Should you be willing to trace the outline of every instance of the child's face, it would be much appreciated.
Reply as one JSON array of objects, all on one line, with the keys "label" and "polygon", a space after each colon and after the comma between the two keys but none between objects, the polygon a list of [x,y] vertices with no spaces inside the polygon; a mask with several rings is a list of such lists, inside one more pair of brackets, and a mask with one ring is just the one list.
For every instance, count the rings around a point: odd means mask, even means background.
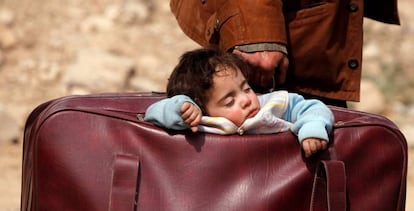
[{"label": "child's face", "polygon": [[224,117],[231,121],[237,126],[241,126],[246,119],[254,117],[260,109],[260,107],[257,96],[248,84],[245,78],[239,70],[235,71],[227,68],[219,68],[223,70],[219,70],[213,77],[213,86],[208,91],[207,95],[209,99],[205,105],[208,115],[214,117]]}]

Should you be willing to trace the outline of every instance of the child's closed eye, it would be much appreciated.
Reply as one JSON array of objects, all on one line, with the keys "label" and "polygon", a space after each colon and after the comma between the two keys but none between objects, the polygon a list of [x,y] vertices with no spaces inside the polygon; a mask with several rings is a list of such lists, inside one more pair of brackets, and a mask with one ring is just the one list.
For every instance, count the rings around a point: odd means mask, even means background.
[{"label": "child's closed eye", "polygon": [[251,87],[247,84],[245,84],[243,88],[243,91],[246,93],[248,93],[252,91]]},{"label": "child's closed eye", "polygon": [[253,90],[249,87],[247,88],[245,88],[244,91],[246,93],[248,93],[252,91]]},{"label": "child's closed eye", "polygon": [[227,98],[224,102],[224,106],[229,107],[233,106],[235,101],[232,97]]}]

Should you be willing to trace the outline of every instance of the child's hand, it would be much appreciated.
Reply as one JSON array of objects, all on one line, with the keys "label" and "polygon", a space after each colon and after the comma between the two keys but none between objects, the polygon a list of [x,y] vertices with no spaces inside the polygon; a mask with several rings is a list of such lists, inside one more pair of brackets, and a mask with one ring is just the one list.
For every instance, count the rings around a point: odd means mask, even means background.
[{"label": "child's hand", "polygon": [[196,106],[193,104],[189,102],[184,102],[182,106],[181,107],[181,116],[183,120],[186,124],[190,126],[190,128],[193,132],[197,132],[198,128],[198,124],[199,125],[201,121],[202,113],[200,109]]},{"label": "child's hand", "polygon": [[320,150],[324,150],[327,149],[327,141],[322,139],[316,138],[306,138],[308,139],[304,139],[302,143],[302,147],[305,153],[305,157],[308,158],[313,154]]}]

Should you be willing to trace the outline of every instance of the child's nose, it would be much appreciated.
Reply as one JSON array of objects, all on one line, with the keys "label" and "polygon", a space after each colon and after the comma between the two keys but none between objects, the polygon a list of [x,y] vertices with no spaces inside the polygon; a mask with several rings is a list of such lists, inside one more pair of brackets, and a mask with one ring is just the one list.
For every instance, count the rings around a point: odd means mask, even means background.
[{"label": "child's nose", "polygon": [[247,94],[243,94],[241,102],[241,104],[243,108],[249,106],[251,104],[251,100]]}]

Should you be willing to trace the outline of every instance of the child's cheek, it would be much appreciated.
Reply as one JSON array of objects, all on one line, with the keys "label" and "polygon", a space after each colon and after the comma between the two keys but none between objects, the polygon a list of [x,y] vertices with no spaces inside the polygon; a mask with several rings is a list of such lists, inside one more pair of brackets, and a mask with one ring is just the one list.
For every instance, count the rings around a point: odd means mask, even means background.
[{"label": "child's cheek", "polygon": [[238,126],[242,126],[241,125],[244,121],[244,117],[241,111],[242,110],[232,110],[227,112],[225,117],[229,120],[231,121]]}]

